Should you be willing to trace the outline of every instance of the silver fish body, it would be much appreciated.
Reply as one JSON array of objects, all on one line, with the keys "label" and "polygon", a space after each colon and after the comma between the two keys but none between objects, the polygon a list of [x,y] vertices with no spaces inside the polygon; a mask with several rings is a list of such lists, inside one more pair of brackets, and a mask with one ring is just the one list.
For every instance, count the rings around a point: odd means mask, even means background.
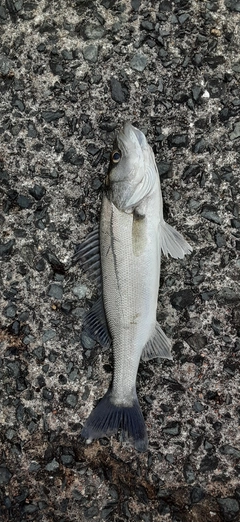
[{"label": "silver fish body", "polygon": [[[114,357],[114,373],[112,383],[108,391],[87,420],[81,435],[90,441],[121,430],[123,437],[131,440],[138,451],[146,451],[148,443],[146,429],[136,393],[136,380],[139,363],[141,357],[145,360],[155,357],[172,359],[170,342],[156,321],[156,314],[160,274],[161,249],[165,253],[177,258],[182,258],[191,251],[191,247],[177,231],[165,223],[163,217],[162,200],[159,176],[153,152],[143,133],[129,123],[125,124],[117,136],[107,179],[108,189],[103,198],[100,223],[100,244],[101,278],[103,311],[99,302],[95,309],[91,310],[86,321],[90,334],[99,334],[100,338],[108,339],[104,331],[108,328],[112,344]],[[83,259],[87,251],[87,266],[92,252],[95,269],[98,262],[96,252],[96,237],[94,233],[86,245],[80,248],[79,260]]]}]

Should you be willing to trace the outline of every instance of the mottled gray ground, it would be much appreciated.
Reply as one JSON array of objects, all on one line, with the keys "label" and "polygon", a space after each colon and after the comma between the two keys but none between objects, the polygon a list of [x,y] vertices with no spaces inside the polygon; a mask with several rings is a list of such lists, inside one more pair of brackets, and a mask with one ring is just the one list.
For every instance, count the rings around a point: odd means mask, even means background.
[{"label": "mottled gray ground", "polygon": [[[240,121],[239,0],[193,1],[100,0],[96,1],[2,0],[0,4],[0,125],[1,255],[0,408],[0,521],[62,522],[94,520],[148,522],[215,522],[240,520],[239,364],[240,346],[240,313],[239,294],[240,262],[239,169]],[[102,186],[115,131],[126,118],[145,132],[155,151],[161,177],[166,219],[192,243],[194,253],[183,261],[163,259],[158,317],[165,331],[173,340],[174,361],[141,363],[138,380],[138,391],[149,434],[149,452],[140,456],[133,448],[121,445],[117,438],[105,439],[86,446],[79,435],[83,423],[95,403],[107,389],[112,374],[112,356],[81,335],[82,315],[96,296],[96,289],[78,266],[69,266],[74,247],[98,221]]]}]

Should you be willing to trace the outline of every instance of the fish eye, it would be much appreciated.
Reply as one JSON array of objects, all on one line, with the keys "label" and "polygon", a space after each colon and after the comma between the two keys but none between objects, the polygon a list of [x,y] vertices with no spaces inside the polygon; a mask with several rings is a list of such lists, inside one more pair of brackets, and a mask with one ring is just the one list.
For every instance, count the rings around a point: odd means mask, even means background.
[{"label": "fish eye", "polygon": [[121,152],[119,150],[115,150],[115,152],[114,150],[111,156],[112,162],[116,164],[120,161],[121,157]]}]

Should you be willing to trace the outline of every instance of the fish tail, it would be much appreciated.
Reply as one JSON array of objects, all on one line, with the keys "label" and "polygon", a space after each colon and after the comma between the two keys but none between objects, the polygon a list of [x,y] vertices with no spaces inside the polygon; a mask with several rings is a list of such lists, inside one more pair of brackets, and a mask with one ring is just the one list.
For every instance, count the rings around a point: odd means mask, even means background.
[{"label": "fish tail", "polygon": [[137,451],[142,452],[146,451],[148,447],[148,440],[145,423],[138,400],[137,395],[135,395],[132,406],[115,405],[110,398],[112,398],[111,387],[97,405],[88,418],[82,430],[81,435],[83,438],[87,439],[89,443],[94,439],[97,439],[106,436],[114,435],[119,431],[121,432],[122,440],[128,440],[133,443],[134,446]]}]

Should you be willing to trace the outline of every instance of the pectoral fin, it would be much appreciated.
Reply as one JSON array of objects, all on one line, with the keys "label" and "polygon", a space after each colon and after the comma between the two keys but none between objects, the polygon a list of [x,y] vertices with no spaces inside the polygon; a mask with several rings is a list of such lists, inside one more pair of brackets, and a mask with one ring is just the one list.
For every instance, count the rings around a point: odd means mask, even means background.
[{"label": "pectoral fin", "polygon": [[161,238],[161,247],[163,252],[167,257],[169,253],[173,258],[178,259],[176,258],[183,259],[186,254],[192,253],[192,248],[190,245],[178,231],[170,225],[163,221],[160,226],[161,226],[160,230]]},{"label": "pectoral fin", "polygon": [[161,328],[158,322],[156,322],[155,330],[152,336],[145,346],[141,356],[144,361],[158,357],[172,360],[171,347],[171,342]]}]

